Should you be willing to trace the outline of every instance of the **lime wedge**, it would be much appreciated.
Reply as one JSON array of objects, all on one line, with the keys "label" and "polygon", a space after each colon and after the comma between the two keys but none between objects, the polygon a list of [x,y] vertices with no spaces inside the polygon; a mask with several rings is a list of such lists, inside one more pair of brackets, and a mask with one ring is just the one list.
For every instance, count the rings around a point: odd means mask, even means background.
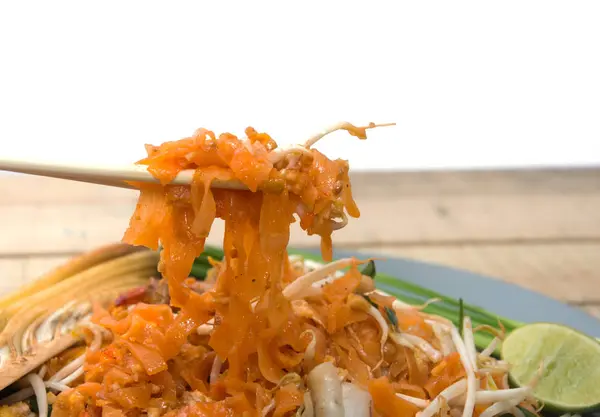
[{"label": "lime wedge", "polygon": [[534,389],[534,395],[545,404],[546,410],[560,412],[582,412],[600,408],[600,343],[588,336],[566,326],[548,323],[534,323],[517,328],[503,342],[501,352],[502,358],[510,364],[510,376],[513,383],[519,386],[529,385],[539,374],[542,363],[544,371]]}]

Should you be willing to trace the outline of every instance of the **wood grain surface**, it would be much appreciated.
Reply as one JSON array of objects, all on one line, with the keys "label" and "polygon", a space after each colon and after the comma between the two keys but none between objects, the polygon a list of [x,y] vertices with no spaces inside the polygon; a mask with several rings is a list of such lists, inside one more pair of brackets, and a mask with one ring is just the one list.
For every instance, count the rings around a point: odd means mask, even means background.
[{"label": "wood grain surface", "polygon": [[[584,308],[600,317],[600,173],[600,169],[583,169],[502,171],[358,173],[353,174],[354,193],[362,215],[333,237],[337,246],[412,258],[463,268],[512,282]],[[120,239],[135,205],[137,193],[127,190],[36,177],[0,176],[0,293],[14,289],[78,253]],[[318,246],[318,240],[295,228],[290,243],[297,247]],[[209,241],[218,244],[222,235],[222,223],[217,221]]]}]

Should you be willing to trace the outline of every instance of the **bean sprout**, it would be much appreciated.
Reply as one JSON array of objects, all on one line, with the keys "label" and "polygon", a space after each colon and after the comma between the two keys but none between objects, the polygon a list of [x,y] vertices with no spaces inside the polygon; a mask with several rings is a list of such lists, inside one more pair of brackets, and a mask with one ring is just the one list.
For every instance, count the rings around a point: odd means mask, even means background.
[{"label": "bean sprout", "polygon": [[399,393],[394,394],[399,398],[400,398],[413,404],[422,409],[426,408],[430,403],[430,401],[419,398],[414,397]]},{"label": "bean sprout", "polygon": [[510,410],[509,411],[514,415],[512,416],[519,417],[525,417],[525,415],[522,410],[515,406]]},{"label": "bean sprout", "polygon": [[470,317],[465,316],[463,322],[463,332],[464,344],[466,349],[467,357],[471,364],[473,371],[476,372],[478,368],[477,363],[477,354],[475,346],[473,333],[471,321]]},{"label": "bean sprout", "polygon": [[38,374],[43,379],[46,374],[47,370],[47,366],[45,365],[44,365],[39,369]]},{"label": "bean sprout", "polygon": [[441,407],[443,403],[451,400],[463,394],[468,388],[468,382],[464,379],[462,379],[457,382],[451,385],[447,388],[443,390],[440,394],[433,399],[425,409],[417,414],[417,417],[432,417],[439,412]]},{"label": "bean sprout", "polygon": [[60,382],[50,381],[48,381],[44,383],[46,387],[57,391],[62,392],[67,390],[71,388],[70,387]]},{"label": "bean sprout", "polygon": [[196,330],[198,334],[202,336],[209,335],[214,329],[214,319],[210,319],[205,323],[198,326],[197,330]]},{"label": "bean sprout", "polygon": [[409,333],[403,333],[398,336],[408,341],[412,345],[416,347],[420,350],[434,363],[439,362],[442,358],[442,354],[432,346],[426,341],[420,337]]},{"label": "bean sprout", "polygon": [[75,371],[84,364],[85,360],[85,354],[82,354],[61,369],[48,380],[51,382],[56,382],[60,381],[68,376]]},{"label": "bean sprout", "polygon": [[305,334],[310,334],[311,336],[311,340],[308,345],[305,351],[304,356],[304,360],[307,361],[311,361],[314,359],[315,355],[316,344],[317,340],[316,335],[314,331],[310,329],[304,331],[301,335],[301,337]]},{"label": "bean sprout", "polygon": [[499,415],[501,415],[506,412],[510,410],[521,402],[520,398],[515,400],[510,400],[498,402],[492,405],[480,414],[480,417],[493,417]]},{"label": "bean sprout", "polygon": [[222,361],[217,354],[216,356],[215,354],[215,358],[212,365],[210,375],[209,381],[211,385],[215,383],[217,380],[220,374],[223,362]]},{"label": "bean sprout", "polygon": [[485,357],[490,357],[495,350],[500,340],[498,337],[494,337],[494,338],[486,348],[481,352],[480,356]]},{"label": "bean sprout", "polygon": [[316,282],[326,277],[340,269],[350,266],[355,262],[354,258],[346,258],[333,262],[332,262],[306,274],[298,278],[283,289],[283,295],[288,299],[294,299],[301,295],[302,291]]},{"label": "bean sprout", "polygon": [[[480,390],[475,393],[475,404],[488,404],[505,401],[514,400],[519,400],[519,403],[528,397],[532,392],[531,387],[522,387],[518,388],[493,390]],[[460,405],[464,405],[465,399],[461,398],[454,401],[453,404]]]},{"label": "bean sprout", "polygon": [[382,333],[380,339],[382,358],[383,356],[383,351],[386,340],[387,341],[389,333],[389,327],[387,323],[379,310],[370,304],[368,314],[376,320],[381,329]]},{"label": "bean sprout", "polygon": [[452,339],[456,348],[458,353],[459,353],[461,362],[465,370],[467,377],[467,385],[465,406],[464,407],[462,417],[471,417],[473,414],[475,402],[475,395],[477,388],[477,380],[469,358],[467,350],[464,342],[460,336],[457,329],[453,326],[451,330]]},{"label": "bean sprout", "polygon": [[44,382],[40,376],[35,373],[27,375],[26,379],[31,385],[36,398],[37,406],[39,413],[39,417],[47,417],[48,413],[48,406],[46,392],[46,388]]},{"label": "bean sprout", "polygon": [[84,373],[84,369],[83,366],[81,366],[78,368],[72,373],[63,379],[59,381],[58,382],[65,385],[66,386],[78,378]]},{"label": "bean sprout", "polygon": [[275,407],[275,400],[271,400],[268,405],[265,406],[261,411],[261,415],[262,417],[266,417]]},{"label": "bean sprout", "polygon": [[429,322],[430,326],[431,326],[435,336],[439,340],[442,353],[444,357],[450,354],[455,351],[455,350],[449,331],[446,326],[444,326],[437,322]]},{"label": "bean sprout", "polygon": [[305,142],[304,147],[309,148],[312,146],[325,136],[334,132],[340,130],[344,129],[351,133],[353,130],[364,129],[370,129],[378,127],[394,126],[396,123],[391,123],[377,124],[371,123],[367,126],[363,127],[357,127],[348,122],[339,122],[314,135]]}]

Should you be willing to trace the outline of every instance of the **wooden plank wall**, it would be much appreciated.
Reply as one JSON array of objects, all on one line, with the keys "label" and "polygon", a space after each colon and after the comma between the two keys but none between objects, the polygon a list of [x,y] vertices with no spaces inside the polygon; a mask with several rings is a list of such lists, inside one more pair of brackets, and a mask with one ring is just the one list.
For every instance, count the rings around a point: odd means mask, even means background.
[{"label": "wooden plank wall", "polygon": [[[337,246],[384,253],[454,266],[500,278],[582,307],[600,316],[600,176],[600,169],[395,173],[357,173],[353,175],[355,195],[363,216],[335,235],[334,241]],[[28,176],[1,176],[0,181],[0,294],[13,289],[78,253],[120,239],[135,205],[137,193],[127,190]],[[318,246],[317,238],[305,236],[300,230],[293,230],[291,242],[296,247]],[[217,223],[210,238],[211,243],[218,243],[222,235],[222,223]]]}]

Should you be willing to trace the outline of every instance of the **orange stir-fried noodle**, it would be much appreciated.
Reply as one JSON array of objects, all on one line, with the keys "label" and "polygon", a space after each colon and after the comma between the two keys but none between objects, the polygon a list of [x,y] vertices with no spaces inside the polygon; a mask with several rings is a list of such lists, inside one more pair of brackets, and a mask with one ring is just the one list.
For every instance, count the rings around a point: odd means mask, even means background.
[{"label": "orange stir-fried noodle", "polygon": [[[461,336],[451,323],[403,304],[376,289],[372,279],[360,272],[364,261],[344,259],[320,266],[287,254],[291,224],[298,218],[303,230],[320,236],[323,259],[332,260],[331,233],[346,224],[346,216],[359,217],[359,211],[353,199],[346,160],[331,160],[310,147],[317,139],[308,140],[307,145],[280,149],[270,136],[248,127],[245,138],[199,129],[192,137],[147,148],[148,156],[141,161],[161,184],[139,184],[140,198],[123,241],[162,250],[159,268],[165,278],[171,304],[151,303],[133,293],[106,309],[96,307],[88,332],[89,345],[102,340],[101,346],[88,349],[80,373],[65,383],[66,372],[54,381],[67,385],[53,402],[53,417],[98,416],[108,417],[159,416],[416,416],[449,415],[490,417],[508,412],[521,417],[523,408],[534,411],[530,390],[516,391],[508,387],[506,365],[485,353],[477,354],[467,335]],[[206,281],[200,283],[188,277],[194,260],[203,252],[204,244],[215,217],[225,220],[224,261],[215,261]],[[196,170],[190,187],[169,184],[182,170]],[[212,181],[240,181],[248,190],[213,189]],[[363,139],[366,129],[346,124],[338,126]],[[52,376],[70,360],[63,359],[61,365],[53,364]]]}]

